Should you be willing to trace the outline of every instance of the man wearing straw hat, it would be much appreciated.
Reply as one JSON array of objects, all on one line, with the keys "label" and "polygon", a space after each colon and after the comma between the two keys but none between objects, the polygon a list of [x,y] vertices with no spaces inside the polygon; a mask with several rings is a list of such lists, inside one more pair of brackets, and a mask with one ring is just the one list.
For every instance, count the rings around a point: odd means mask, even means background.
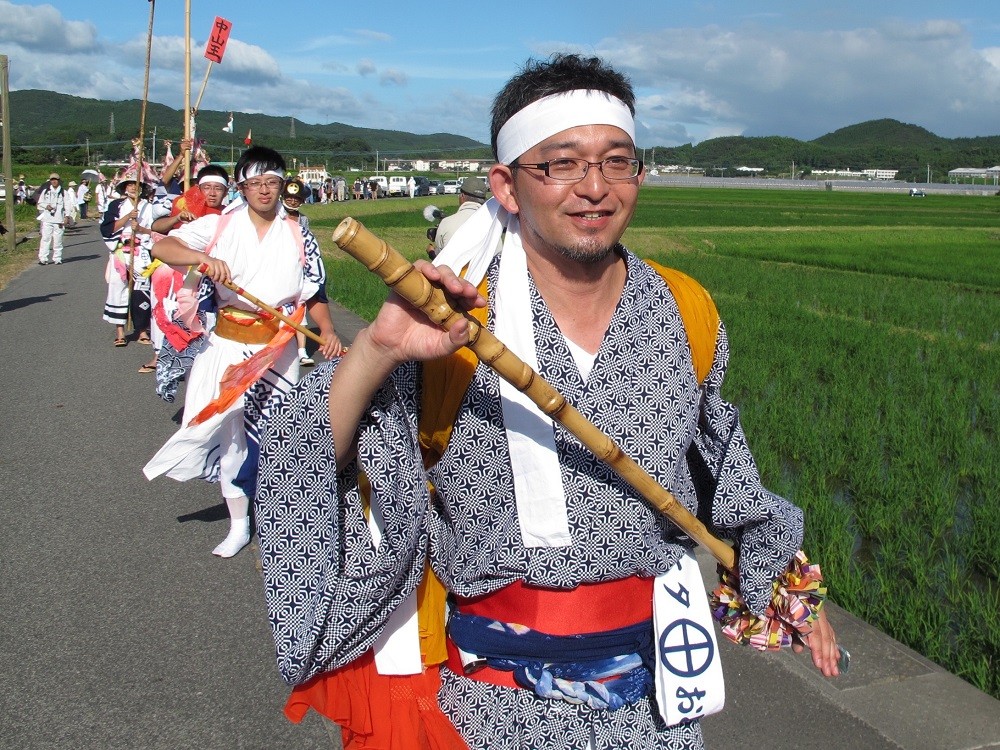
[{"label": "man wearing straw hat", "polygon": [[[295,721],[311,707],[341,724],[345,746],[432,746],[484,748],[701,748],[700,717],[722,708],[723,688],[708,605],[688,540],[633,489],[482,362],[462,381],[459,354],[471,331],[465,319],[445,332],[393,294],[341,361],[317,368],[272,415],[262,442],[258,505],[261,558],[280,671],[296,687],[285,711]],[[714,317],[703,332],[689,324],[690,299],[708,299],[695,281],[641,261],[618,242],[633,216],[644,171],[634,149],[634,94],[628,79],[596,58],[560,55],[527,65],[493,101],[492,140],[497,162],[489,174],[493,197],[462,226],[433,266],[422,260],[414,265],[463,307],[477,314],[507,347],[536,370],[658,482],[720,534],[739,543],[739,589],[752,613],[761,614],[802,541],[802,511],[763,488],[735,409],[720,397],[729,354],[725,329]],[[805,638],[816,667],[829,677],[838,673],[835,637],[822,612]],[[448,594],[449,618],[444,657],[434,638],[435,576]]]}]

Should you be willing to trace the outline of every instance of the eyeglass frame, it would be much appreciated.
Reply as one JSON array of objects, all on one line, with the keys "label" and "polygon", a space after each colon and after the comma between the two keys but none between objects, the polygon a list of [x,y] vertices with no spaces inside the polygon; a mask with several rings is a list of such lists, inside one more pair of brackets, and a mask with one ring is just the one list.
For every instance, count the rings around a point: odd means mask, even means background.
[{"label": "eyeglass frame", "polygon": [[[643,161],[634,157],[612,156],[597,162],[591,162],[581,158],[569,157],[562,157],[532,164],[515,161],[508,165],[511,169],[522,168],[537,169],[542,170],[546,177],[561,184],[574,184],[585,179],[589,173],[591,167],[598,167],[604,179],[610,182],[622,182],[633,179],[642,174],[644,167]],[[549,171],[551,163],[561,161],[571,161],[575,163],[585,162],[586,166],[584,172],[579,178],[569,179],[552,176]],[[609,177],[604,171],[604,166],[608,161],[621,159],[635,165],[636,173],[627,177]]]},{"label": "eyeglass frame", "polygon": [[285,181],[281,178],[276,177],[272,177],[267,179],[262,179],[258,182],[253,182],[256,178],[252,178],[245,180],[240,184],[243,188],[254,192],[258,192],[266,185],[271,189],[276,190],[280,190]]}]

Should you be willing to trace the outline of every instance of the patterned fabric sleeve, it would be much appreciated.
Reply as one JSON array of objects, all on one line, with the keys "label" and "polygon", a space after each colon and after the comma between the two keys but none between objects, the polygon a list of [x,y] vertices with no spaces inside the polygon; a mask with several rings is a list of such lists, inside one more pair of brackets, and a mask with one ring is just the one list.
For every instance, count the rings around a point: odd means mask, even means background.
[{"label": "patterned fabric sleeve", "polygon": [[[359,460],[341,474],[336,471],[327,395],[336,362],[320,367],[298,384],[281,405],[275,407],[262,429],[256,514],[267,605],[275,643],[279,670],[286,681],[297,685],[318,673],[350,662],[368,650],[381,632],[394,608],[414,590],[422,577],[427,548],[424,517],[429,501],[426,479],[418,453],[415,419],[405,414],[391,381],[380,390],[359,430]],[[357,465],[363,465],[372,487],[372,506],[382,519],[384,532],[380,546],[374,546],[358,491]]]},{"label": "patterned fabric sleeve", "polygon": [[724,326],[720,325],[715,361],[705,382],[701,414],[695,444],[716,484],[712,510],[712,524],[738,542],[741,591],[751,611],[762,615],[770,598],[773,581],[785,572],[789,561],[801,545],[803,532],[803,514],[799,508],[764,488],[740,422],[738,409],[721,398],[721,388],[728,362],[728,341]]},{"label": "patterned fabric sleeve", "polygon": [[325,285],[326,278],[325,269],[318,243],[312,232],[305,227],[301,227],[305,253],[304,282],[301,297],[302,302],[312,299]]}]

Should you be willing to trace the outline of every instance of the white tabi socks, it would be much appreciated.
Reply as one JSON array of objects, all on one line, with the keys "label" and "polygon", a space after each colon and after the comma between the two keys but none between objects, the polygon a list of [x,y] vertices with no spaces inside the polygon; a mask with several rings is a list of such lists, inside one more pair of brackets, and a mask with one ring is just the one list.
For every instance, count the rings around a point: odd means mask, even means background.
[{"label": "white tabi socks", "polygon": [[230,531],[226,539],[213,550],[213,555],[225,558],[230,558],[234,556],[245,546],[249,543],[250,536],[248,511],[249,507],[249,500],[245,495],[234,498],[225,498],[229,510],[231,525]]}]

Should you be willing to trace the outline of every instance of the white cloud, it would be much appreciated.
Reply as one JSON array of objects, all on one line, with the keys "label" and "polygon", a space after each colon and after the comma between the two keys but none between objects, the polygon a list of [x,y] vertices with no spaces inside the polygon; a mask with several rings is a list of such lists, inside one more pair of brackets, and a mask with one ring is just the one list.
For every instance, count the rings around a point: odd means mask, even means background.
[{"label": "white cloud", "polygon": [[388,68],[380,72],[379,80],[382,85],[391,86],[405,86],[408,81],[408,76],[404,71],[396,69]]},{"label": "white cloud", "polygon": [[66,21],[52,5],[31,6],[27,5],[15,5],[5,0],[0,0],[0,16],[4,19],[0,27],[0,43],[6,43],[26,51],[35,51],[59,55],[96,52],[101,50],[96,26],[90,22]]},{"label": "white cloud", "polygon": [[668,139],[655,144],[677,145],[678,124],[700,141],[714,134],[785,135],[809,140],[849,124],[885,117],[916,123],[946,137],[975,134],[955,132],[953,113],[963,112],[962,127],[983,134],[994,132],[1000,119],[1000,56],[995,49],[977,51],[960,25],[949,21],[931,21],[922,24],[890,23],[883,27],[836,31],[792,31],[747,25],[733,30],[714,27],[663,30],[604,40],[597,52],[629,72],[641,95],[639,116],[651,122],[651,137]]}]

